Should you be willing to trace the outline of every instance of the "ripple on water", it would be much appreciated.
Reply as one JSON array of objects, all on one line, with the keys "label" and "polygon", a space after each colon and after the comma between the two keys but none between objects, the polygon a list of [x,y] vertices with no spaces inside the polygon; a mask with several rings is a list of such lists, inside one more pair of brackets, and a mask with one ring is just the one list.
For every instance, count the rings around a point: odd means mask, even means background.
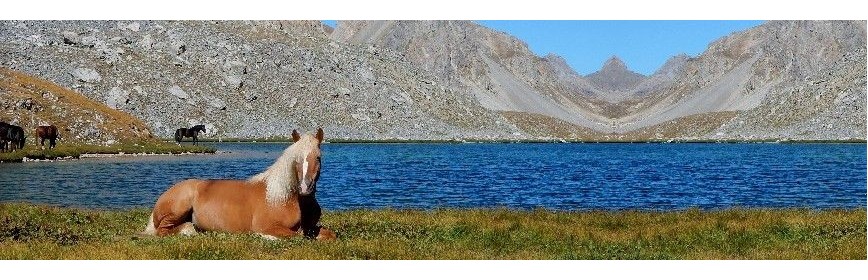
[{"label": "ripple on water", "polygon": [[[816,144],[775,145],[770,144],[386,144],[325,144],[322,175],[318,191],[319,202],[328,209],[474,207],[546,208],[564,210],[603,209],[647,209],[662,210],[695,207],[710,209],[738,206],[755,207],[851,208],[865,206],[866,154],[864,145]],[[218,149],[230,152],[204,156],[162,156],[91,159],[68,162],[0,164],[0,201],[23,201],[57,205],[96,208],[150,207],[162,191],[175,182],[190,178],[246,178],[264,170],[288,144],[270,143],[242,144],[216,143]]]}]

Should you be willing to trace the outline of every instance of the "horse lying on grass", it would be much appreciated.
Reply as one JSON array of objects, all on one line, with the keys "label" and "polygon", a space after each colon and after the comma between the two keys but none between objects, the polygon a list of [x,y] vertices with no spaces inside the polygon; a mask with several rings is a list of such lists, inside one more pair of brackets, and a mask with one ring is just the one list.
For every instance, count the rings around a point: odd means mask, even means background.
[{"label": "horse lying on grass", "polygon": [[201,231],[220,231],[238,233],[256,233],[268,239],[286,238],[301,235],[319,240],[330,240],[336,238],[336,233],[318,225],[321,214],[321,209],[315,197],[316,186],[320,173],[320,148],[323,138],[323,132],[320,127],[315,135],[307,134],[301,136],[293,129],[292,136],[295,142],[285,150],[272,166],[263,172],[246,180],[209,180],[191,179],[180,182],[171,187],[158,198],[145,231],[141,234],[163,236],[177,234],[191,235]]}]

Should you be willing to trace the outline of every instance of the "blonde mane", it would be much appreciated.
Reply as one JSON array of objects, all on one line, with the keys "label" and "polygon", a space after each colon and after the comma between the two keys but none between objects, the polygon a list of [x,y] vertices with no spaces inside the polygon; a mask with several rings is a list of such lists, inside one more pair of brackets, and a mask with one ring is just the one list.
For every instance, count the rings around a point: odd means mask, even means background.
[{"label": "blonde mane", "polygon": [[297,141],[288,147],[276,161],[264,171],[251,177],[247,182],[266,182],[266,199],[267,203],[274,205],[282,203],[298,192],[296,188],[298,184],[298,175],[292,168],[292,163],[303,161],[307,151],[312,150],[318,146],[318,141],[313,135],[305,134]]}]

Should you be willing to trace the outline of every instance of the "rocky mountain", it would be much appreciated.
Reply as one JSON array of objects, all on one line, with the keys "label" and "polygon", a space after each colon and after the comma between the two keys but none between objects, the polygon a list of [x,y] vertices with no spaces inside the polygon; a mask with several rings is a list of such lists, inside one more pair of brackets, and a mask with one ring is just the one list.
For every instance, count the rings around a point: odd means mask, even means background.
[{"label": "rocky mountain", "polygon": [[586,99],[596,97],[593,87],[581,78],[558,57],[552,54],[542,59],[533,54],[525,43],[512,36],[466,21],[340,21],[331,36],[334,40],[360,46],[375,46],[402,54],[405,59],[441,80],[458,93],[472,96],[485,108],[494,111],[520,112],[550,116],[581,126],[602,130],[605,117],[597,114]]},{"label": "rocky mountain", "polygon": [[[622,93],[631,91],[640,83],[645,79],[645,76],[628,69],[625,63],[616,56],[613,56],[605,62],[602,68],[596,72],[590,74],[585,77],[589,82],[602,91],[613,93]],[[615,103],[624,97],[611,94],[609,100]]]},{"label": "rocky mountain", "polygon": [[211,136],[248,138],[277,136],[286,137],[294,128],[324,126],[332,137],[356,139],[403,138],[426,139],[527,137],[498,114],[484,108],[470,96],[453,93],[453,89],[401,58],[401,54],[371,46],[350,46],[328,39],[328,29],[319,22],[215,22],[193,21],[168,22],[62,21],[5,21],[0,26],[2,66],[43,77],[138,117],[148,123],[157,135],[167,138],[177,128],[204,122]]},{"label": "rocky mountain", "polygon": [[324,127],[332,137],[356,139],[520,139],[561,138],[597,140],[685,139],[865,139],[865,21],[775,21],[719,39],[698,57],[676,56],[647,78],[629,70],[619,58],[610,59],[600,71],[581,77],[554,53],[538,58],[525,43],[509,35],[466,21],[339,21],[335,30],[314,21],[0,21],[0,66],[48,80],[143,120],[157,136],[168,137],[176,128],[204,122],[211,137],[262,137],[285,136],[294,128]]},{"label": "rocky mountain", "polygon": [[[670,85],[654,90],[628,115],[618,119],[619,131],[626,132],[657,125],[700,114],[732,115],[732,118],[710,118],[715,120],[710,131],[693,131],[679,136],[684,138],[701,139],[865,139],[865,51],[866,41],[864,21],[773,21],[745,31],[736,33],[713,42],[702,55],[687,60]],[[823,80],[816,84],[811,80]],[[856,105],[852,100],[861,100]]]}]

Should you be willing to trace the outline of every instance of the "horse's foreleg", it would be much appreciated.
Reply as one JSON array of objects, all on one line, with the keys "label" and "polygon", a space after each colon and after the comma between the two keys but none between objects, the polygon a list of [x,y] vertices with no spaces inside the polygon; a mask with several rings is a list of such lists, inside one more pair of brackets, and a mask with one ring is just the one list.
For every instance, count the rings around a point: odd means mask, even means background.
[{"label": "horse's foreleg", "polygon": [[335,232],[327,228],[320,226],[315,226],[303,229],[304,236],[308,238],[312,238],[318,240],[335,240],[337,237]]},{"label": "horse's foreleg", "polygon": [[300,235],[300,232],[284,227],[277,226],[256,232],[265,239],[273,240],[284,239],[294,237]]},{"label": "horse's foreleg", "polygon": [[192,222],[187,222],[177,227],[178,232],[177,233],[182,235],[189,236],[197,235],[198,231],[197,230]]},{"label": "horse's foreleg", "polygon": [[156,233],[158,236],[162,236],[178,234],[187,235],[192,235],[196,234],[196,230],[191,221],[191,211],[181,214],[169,213],[164,213],[163,215],[155,217],[158,221],[155,223]]},{"label": "horse's foreleg", "polygon": [[319,227],[319,231],[315,238],[317,240],[327,241],[330,240],[336,240],[337,236],[335,232],[331,230],[324,227]]}]

